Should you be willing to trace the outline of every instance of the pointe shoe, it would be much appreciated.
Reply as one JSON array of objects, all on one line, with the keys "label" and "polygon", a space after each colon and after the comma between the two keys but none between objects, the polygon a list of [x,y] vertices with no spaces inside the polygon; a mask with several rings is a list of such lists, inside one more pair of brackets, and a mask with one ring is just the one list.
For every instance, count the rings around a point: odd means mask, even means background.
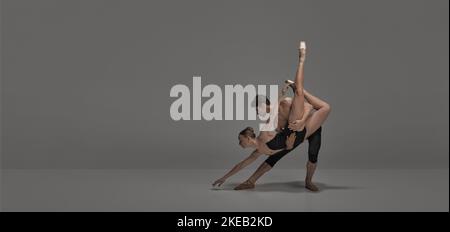
[{"label": "pointe shoe", "polygon": [[246,182],[242,183],[234,188],[234,190],[238,190],[251,189],[255,188],[255,184],[248,181],[244,181]]},{"label": "pointe shoe", "polygon": [[299,45],[299,57],[301,62],[304,62],[305,61],[306,53],[306,43],[305,41],[301,41]]},{"label": "pointe shoe", "polygon": [[299,49],[306,49],[306,42],[304,41],[300,41]]},{"label": "pointe shoe", "polygon": [[285,84],[289,86],[293,91],[295,94],[295,82],[291,80],[285,80]]},{"label": "pointe shoe", "polygon": [[292,86],[295,85],[295,82],[291,80],[285,80],[285,84]]}]

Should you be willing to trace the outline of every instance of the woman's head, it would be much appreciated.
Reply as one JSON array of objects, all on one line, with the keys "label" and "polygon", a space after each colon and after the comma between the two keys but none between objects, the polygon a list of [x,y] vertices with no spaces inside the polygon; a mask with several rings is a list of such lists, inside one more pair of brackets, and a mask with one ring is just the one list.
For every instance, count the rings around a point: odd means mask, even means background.
[{"label": "woman's head", "polygon": [[239,145],[244,148],[252,147],[255,143],[256,137],[256,135],[253,128],[251,127],[247,127],[239,133]]}]

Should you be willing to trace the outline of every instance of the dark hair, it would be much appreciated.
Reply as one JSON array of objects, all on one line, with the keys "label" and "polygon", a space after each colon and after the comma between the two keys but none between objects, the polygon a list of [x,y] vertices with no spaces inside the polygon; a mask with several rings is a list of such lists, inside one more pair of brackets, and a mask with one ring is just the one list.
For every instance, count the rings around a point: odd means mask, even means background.
[{"label": "dark hair", "polygon": [[[256,96],[255,103],[256,101],[256,112],[258,115],[258,111],[259,99],[263,97],[263,95],[260,95]],[[269,106],[270,105],[270,101],[267,96],[265,96],[266,106]]]},{"label": "dark hair", "polygon": [[[256,108],[258,108],[259,102],[259,98],[263,96],[260,95],[256,97]],[[265,96],[266,104],[266,105],[270,105],[270,101],[267,96]]]},{"label": "dark hair", "polygon": [[247,127],[238,134],[241,135],[248,137],[255,138],[256,136],[256,135],[253,128],[251,127]]}]

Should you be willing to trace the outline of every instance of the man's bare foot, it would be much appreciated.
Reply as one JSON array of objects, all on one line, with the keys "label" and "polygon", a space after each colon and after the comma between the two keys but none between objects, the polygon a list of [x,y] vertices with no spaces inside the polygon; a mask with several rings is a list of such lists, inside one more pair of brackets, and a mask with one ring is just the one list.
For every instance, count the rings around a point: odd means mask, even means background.
[{"label": "man's bare foot", "polygon": [[305,188],[306,188],[311,191],[315,192],[319,191],[319,188],[311,182],[306,182],[305,184]]},{"label": "man's bare foot", "polygon": [[255,188],[255,184],[247,180],[247,181],[244,182],[234,188],[234,190],[238,190],[251,189]]}]

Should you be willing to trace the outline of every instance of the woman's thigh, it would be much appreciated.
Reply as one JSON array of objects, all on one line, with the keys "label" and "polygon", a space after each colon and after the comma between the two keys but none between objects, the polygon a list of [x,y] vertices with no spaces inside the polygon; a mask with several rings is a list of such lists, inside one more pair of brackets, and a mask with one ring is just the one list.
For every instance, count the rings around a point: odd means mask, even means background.
[{"label": "woman's thigh", "polygon": [[304,111],[304,99],[305,99],[303,94],[297,95],[299,94],[295,94],[295,96],[293,97],[290,111],[289,116],[289,121],[291,122],[293,121],[302,119],[302,118]]},{"label": "woman's thigh", "polygon": [[330,109],[326,107],[324,107],[314,112],[307,121],[305,126],[306,128],[306,132],[305,139],[307,138],[316,131],[319,127],[323,125],[323,124],[327,118],[330,112]]}]

